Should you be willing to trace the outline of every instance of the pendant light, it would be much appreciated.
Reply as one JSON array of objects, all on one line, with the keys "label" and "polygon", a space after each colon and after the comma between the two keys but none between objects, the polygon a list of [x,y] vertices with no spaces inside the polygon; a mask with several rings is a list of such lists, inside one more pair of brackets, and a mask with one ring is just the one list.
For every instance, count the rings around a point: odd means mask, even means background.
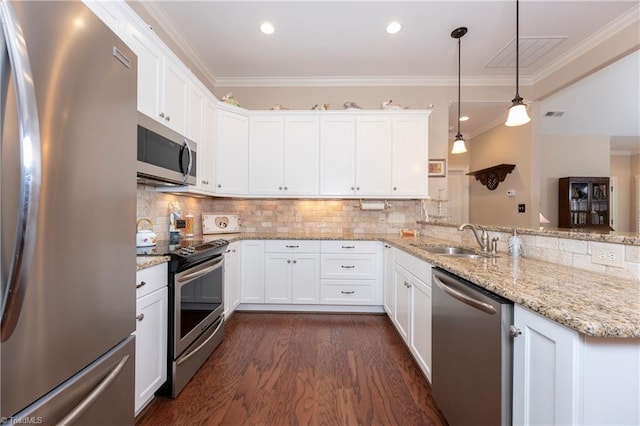
[{"label": "pendant light", "polygon": [[512,101],[512,105],[509,109],[507,121],[505,123],[506,126],[519,126],[527,123],[531,120],[527,112],[527,105],[523,103],[523,99],[519,94],[519,0],[516,0],[516,68],[516,93],[514,98]]},{"label": "pendant light", "polygon": [[461,99],[460,101],[461,81],[461,74],[460,70],[461,66],[461,56],[460,52],[461,46],[461,38],[467,33],[468,29],[465,27],[459,27],[452,31],[451,37],[458,40],[458,116],[457,114],[458,129],[453,145],[451,153],[454,154],[458,154],[467,152],[464,139],[460,131],[460,118],[461,116],[460,111]]}]

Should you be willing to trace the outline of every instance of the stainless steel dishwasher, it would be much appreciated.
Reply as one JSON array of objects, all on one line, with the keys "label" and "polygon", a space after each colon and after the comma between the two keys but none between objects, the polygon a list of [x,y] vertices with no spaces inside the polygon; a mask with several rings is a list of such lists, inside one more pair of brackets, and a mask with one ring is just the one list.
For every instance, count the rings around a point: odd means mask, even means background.
[{"label": "stainless steel dishwasher", "polygon": [[512,340],[508,331],[513,323],[513,303],[441,269],[434,268],[432,274],[433,281],[432,332],[433,357],[432,388],[434,398],[450,426],[469,425],[510,425],[512,416]]}]

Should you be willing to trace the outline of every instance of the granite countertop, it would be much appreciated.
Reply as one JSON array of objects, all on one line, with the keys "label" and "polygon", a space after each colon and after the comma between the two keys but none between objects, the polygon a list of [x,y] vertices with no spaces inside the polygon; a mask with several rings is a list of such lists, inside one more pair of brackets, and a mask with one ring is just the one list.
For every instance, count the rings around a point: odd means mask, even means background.
[{"label": "granite countertop", "polygon": [[170,261],[170,256],[136,256],[137,271],[151,267],[160,264],[165,263]]},{"label": "granite countertop", "polygon": [[602,337],[640,338],[640,283],[632,280],[627,280],[529,258],[514,259],[501,252],[498,258],[479,257],[475,258],[451,257],[430,253],[412,244],[424,244],[449,245],[453,243],[428,237],[402,238],[393,234],[342,234],[338,235],[318,233],[243,233],[206,236],[212,239],[223,238],[231,242],[240,240],[273,239],[356,240],[384,242],[470,281],[475,284],[587,336]]}]

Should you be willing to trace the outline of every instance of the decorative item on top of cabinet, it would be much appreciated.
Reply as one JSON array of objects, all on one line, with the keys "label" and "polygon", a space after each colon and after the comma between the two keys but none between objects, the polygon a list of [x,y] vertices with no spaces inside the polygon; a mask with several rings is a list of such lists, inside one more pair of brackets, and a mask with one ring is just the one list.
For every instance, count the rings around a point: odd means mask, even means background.
[{"label": "decorative item on top of cabinet", "polygon": [[321,105],[320,104],[316,104],[313,106],[312,106],[311,110],[328,110],[331,104],[325,103]]},{"label": "decorative item on top of cabinet", "polygon": [[500,164],[495,166],[494,166],[480,170],[467,173],[467,175],[475,176],[476,180],[480,181],[481,184],[486,186],[490,190],[494,190],[498,187],[499,183],[505,180],[507,174],[511,173],[516,166],[513,164]]},{"label": "decorative item on top of cabinet", "polygon": [[289,110],[289,108],[285,106],[280,103],[276,103],[271,109],[271,110],[278,111],[285,110]]},{"label": "decorative item on top of cabinet", "polygon": [[610,200],[609,193],[609,177],[565,177],[559,179],[559,193],[558,206],[559,210],[558,221],[558,226],[562,228],[592,228],[611,229],[609,207]]},{"label": "decorative item on top of cabinet", "polygon": [[394,104],[392,99],[387,101],[384,101],[381,105],[380,109],[385,110],[404,110],[409,108],[406,106],[402,106],[398,104]]},{"label": "decorative item on top of cabinet", "polygon": [[234,95],[230,92],[229,92],[221,98],[221,101],[234,106],[240,106],[238,101],[235,99]]},{"label": "decorative item on top of cabinet", "polygon": [[362,110],[362,108],[356,103],[351,101],[347,101],[343,104],[343,108],[346,110],[354,110],[352,109],[358,110]]}]

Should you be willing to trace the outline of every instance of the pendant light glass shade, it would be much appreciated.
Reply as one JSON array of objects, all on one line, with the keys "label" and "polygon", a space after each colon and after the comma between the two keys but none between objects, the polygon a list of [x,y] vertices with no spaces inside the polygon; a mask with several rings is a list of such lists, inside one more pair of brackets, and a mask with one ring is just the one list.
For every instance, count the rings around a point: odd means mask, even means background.
[{"label": "pendant light glass shade", "polygon": [[512,101],[512,105],[509,109],[508,116],[505,125],[510,127],[523,125],[530,121],[527,111],[527,106],[523,103],[523,99],[519,94],[519,0],[516,0],[516,37],[515,41],[516,47],[516,93],[514,98]]},{"label": "pendant light glass shade", "polygon": [[467,148],[466,147],[465,142],[461,134],[457,134],[453,144],[451,154],[459,154],[467,152]]},{"label": "pendant light glass shade", "polygon": [[451,37],[458,40],[458,117],[458,131],[455,138],[452,148],[451,154],[459,154],[467,152],[466,145],[460,130],[460,118],[461,116],[460,111],[461,103],[460,99],[461,85],[461,75],[460,71],[461,67],[460,62],[461,64],[461,38],[467,33],[468,29],[465,27],[459,27],[452,31]]},{"label": "pendant light glass shade", "polygon": [[527,112],[527,106],[522,102],[522,98],[514,99],[512,106],[509,109],[508,118],[504,125],[511,127],[515,126],[519,126],[527,123],[531,120]]}]

